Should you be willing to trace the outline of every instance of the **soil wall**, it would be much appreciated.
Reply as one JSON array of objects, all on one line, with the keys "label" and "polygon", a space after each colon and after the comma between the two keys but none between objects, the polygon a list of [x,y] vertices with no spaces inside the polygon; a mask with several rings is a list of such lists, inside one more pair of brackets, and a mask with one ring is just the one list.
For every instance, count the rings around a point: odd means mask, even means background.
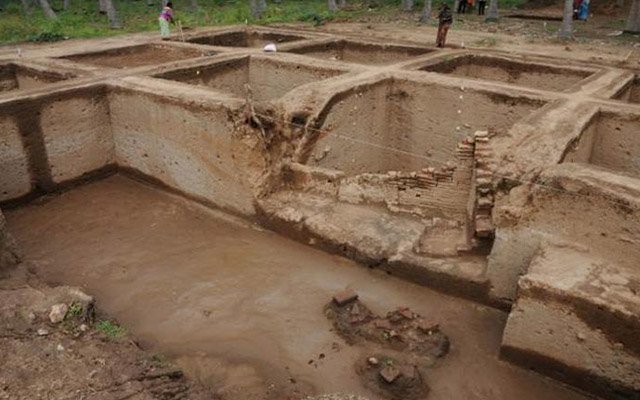
[{"label": "soil wall", "polygon": [[119,166],[135,170],[172,188],[220,208],[246,215],[254,213],[253,204],[252,183],[257,177],[251,171],[261,171],[262,159],[251,151],[256,144],[254,138],[248,138],[237,132],[231,112],[221,105],[212,107],[193,107],[177,102],[138,92],[118,90],[110,94],[110,111],[113,134],[116,145],[116,161]]},{"label": "soil wall", "polygon": [[34,191],[46,191],[61,183],[78,178],[88,173],[114,163],[114,147],[110,131],[108,107],[105,88],[99,87],[91,87],[0,104],[0,145],[3,149],[3,157],[0,163],[3,172],[0,176],[0,186],[3,190],[0,194],[0,201],[15,199]]}]

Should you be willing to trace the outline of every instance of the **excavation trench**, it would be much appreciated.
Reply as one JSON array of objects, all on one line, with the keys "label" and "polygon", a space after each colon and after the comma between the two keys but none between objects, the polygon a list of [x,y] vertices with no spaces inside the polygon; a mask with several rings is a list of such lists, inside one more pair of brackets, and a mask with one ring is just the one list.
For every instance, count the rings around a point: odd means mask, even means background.
[{"label": "excavation trench", "polygon": [[[601,110],[569,137],[570,124],[549,123],[558,109],[572,103],[552,100],[562,91],[578,91],[595,69],[519,62],[512,58],[467,55],[418,65],[430,74],[374,67],[404,61],[434,50],[421,47],[367,43],[343,39],[303,42],[305,35],[239,30],[192,37],[194,44],[152,43],[59,57],[112,74],[110,79],[0,99],[0,201],[9,226],[33,270],[51,284],[77,285],[96,296],[101,307],[131,331],[145,349],[169,355],[191,377],[214,389],[224,399],[294,399],[325,392],[361,393],[373,400],[384,398],[362,377],[371,356],[386,357],[369,341],[347,343],[324,314],[333,295],[349,287],[374,316],[405,306],[426,318],[409,331],[426,334],[422,322],[438,325],[450,342],[449,353],[423,371],[430,399],[582,399],[582,395],[533,372],[498,360],[506,326],[509,349],[552,359],[567,351],[531,341],[530,325],[554,323],[561,327],[546,330],[577,346],[576,354],[590,356],[585,338],[598,333],[587,326],[575,336],[573,320],[545,321],[565,311],[539,307],[531,293],[544,293],[550,284],[526,271],[530,266],[566,293],[562,276],[570,266],[561,256],[591,250],[590,261],[613,248],[629,275],[610,277],[617,265],[592,264],[600,286],[630,289],[624,305],[637,300],[631,248],[639,236],[637,225],[638,117],[632,112]],[[524,186],[501,188],[496,180],[503,163],[519,162],[514,179],[531,169],[557,191],[532,191]],[[590,237],[593,220],[581,216],[604,210],[591,204],[592,198],[614,198],[624,192],[629,199],[606,208],[608,222]],[[0,87],[18,91],[29,86],[18,65],[1,70]],[[288,42],[277,54],[259,54],[239,48],[261,46],[267,41]],[[602,341],[614,359],[621,357],[630,335],[618,335],[621,344]],[[590,363],[570,360],[538,365],[545,373],[563,363],[578,371]],[[542,151],[561,164],[547,165],[521,156]],[[400,336],[387,328],[381,340],[375,337],[377,317],[367,322],[372,342]],[[576,290],[569,293],[591,307],[601,304],[587,292]],[[559,250],[537,242],[558,234]],[[532,87],[545,94],[499,84],[492,90],[489,81]],[[236,47],[229,54],[207,58],[220,50],[205,45]],[[571,215],[572,221],[556,229],[557,215]],[[635,101],[635,82],[620,98]],[[562,234],[586,245],[564,246]],[[616,368],[602,373],[616,387]],[[638,383],[630,379],[619,384],[632,391]],[[505,313],[486,304],[523,311]],[[540,291],[523,289],[522,284],[541,285]],[[129,72],[110,69],[144,67]],[[583,270],[586,283],[594,277]]]},{"label": "excavation trench", "polygon": [[103,308],[131,330],[145,348],[170,355],[189,375],[217,389],[227,399],[282,399],[315,392],[358,392],[376,400],[381,398],[361,386],[354,368],[355,362],[372,351],[365,345],[349,346],[332,330],[330,322],[324,318],[322,310],[333,294],[349,286],[376,312],[381,314],[402,305],[439,322],[453,344],[450,354],[425,377],[431,388],[430,399],[466,399],[478,395],[499,398],[542,399],[580,399],[579,395],[526,370],[499,361],[496,356],[506,315],[499,311],[425,289],[376,270],[369,270],[341,257],[330,255],[209,211],[120,175],[83,186],[43,202],[7,212],[8,225],[40,275],[52,283],[77,285],[94,294]]}]

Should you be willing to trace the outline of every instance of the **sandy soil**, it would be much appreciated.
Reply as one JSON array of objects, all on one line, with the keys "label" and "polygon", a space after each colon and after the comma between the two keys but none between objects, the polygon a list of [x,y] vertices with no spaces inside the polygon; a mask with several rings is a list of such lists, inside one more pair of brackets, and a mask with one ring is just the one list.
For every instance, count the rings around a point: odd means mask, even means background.
[{"label": "sandy soil", "polygon": [[519,369],[497,359],[506,314],[432,291],[362,267],[346,259],[321,252],[201,208],[118,175],[7,213],[8,225],[40,276],[50,283],[77,285],[96,296],[98,303],[132,333],[143,347],[167,354],[190,376],[212,388],[224,399],[282,399],[329,392],[345,392],[381,398],[362,387],[355,370],[356,362],[371,351],[363,344],[349,346],[331,330],[331,323],[323,317],[322,309],[332,295],[348,286],[354,289],[375,313],[380,314],[403,305],[438,322],[451,341],[451,353],[424,378],[431,389],[429,399],[580,399],[585,397],[527,370]]}]

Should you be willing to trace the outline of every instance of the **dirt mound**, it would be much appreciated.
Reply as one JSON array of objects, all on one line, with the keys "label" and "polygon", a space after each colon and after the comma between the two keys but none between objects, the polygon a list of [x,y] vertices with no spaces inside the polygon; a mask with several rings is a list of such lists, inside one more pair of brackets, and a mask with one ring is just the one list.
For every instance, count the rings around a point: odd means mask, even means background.
[{"label": "dirt mound", "polygon": [[0,280],[0,357],[2,364],[0,371],[0,398],[15,399],[38,398],[89,398],[102,400],[127,398],[172,400],[183,399],[213,399],[204,389],[195,387],[183,377],[182,371],[165,362],[161,356],[148,354],[141,350],[135,342],[127,337],[125,330],[112,321],[100,316],[96,317],[93,298],[74,288],[63,286],[51,288],[41,283],[22,267],[18,267],[8,278]]}]

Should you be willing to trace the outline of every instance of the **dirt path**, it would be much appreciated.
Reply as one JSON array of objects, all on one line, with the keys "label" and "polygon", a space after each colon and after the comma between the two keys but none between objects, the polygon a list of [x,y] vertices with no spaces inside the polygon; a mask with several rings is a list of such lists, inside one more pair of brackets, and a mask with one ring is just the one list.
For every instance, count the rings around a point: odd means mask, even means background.
[{"label": "dirt path", "polygon": [[355,361],[368,351],[363,347],[349,346],[331,330],[331,323],[322,316],[322,308],[334,293],[346,287],[354,288],[374,312],[380,313],[404,305],[425,316],[437,319],[452,342],[451,353],[425,378],[431,388],[430,399],[582,399],[580,395],[534,373],[511,366],[496,358],[506,314],[420,287],[362,267],[340,257],[333,256],[205,210],[118,175],[80,188],[42,202],[6,213],[9,226],[38,272],[47,282],[77,285],[95,296],[105,311],[116,317],[147,348],[170,355],[189,375],[216,389],[223,399],[272,399],[297,398],[309,393],[348,392],[379,398],[361,387],[354,369]]}]

